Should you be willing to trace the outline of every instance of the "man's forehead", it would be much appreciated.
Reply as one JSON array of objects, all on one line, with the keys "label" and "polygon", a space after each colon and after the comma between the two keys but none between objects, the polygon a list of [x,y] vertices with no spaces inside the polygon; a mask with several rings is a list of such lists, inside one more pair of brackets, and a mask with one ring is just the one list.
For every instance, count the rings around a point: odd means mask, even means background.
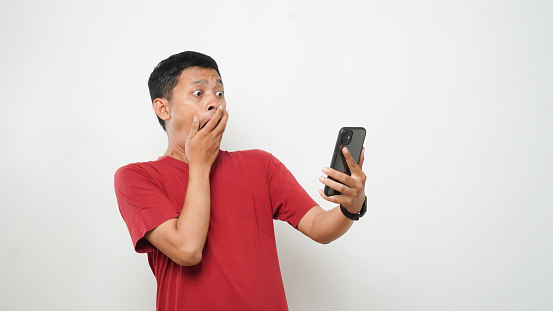
[{"label": "man's forehead", "polygon": [[190,67],[183,70],[179,76],[179,82],[183,82],[188,85],[207,84],[223,84],[222,80],[216,70],[211,68],[194,67]]},{"label": "man's forehead", "polygon": [[[190,85],[194,85],[203,84],[208,85],[212,82],[205,79],[200,79],[198,80],[193,80],[188,84]],[[221,84],[222,86],[222,79],[218,78],[214,80],[214,84]]]}]

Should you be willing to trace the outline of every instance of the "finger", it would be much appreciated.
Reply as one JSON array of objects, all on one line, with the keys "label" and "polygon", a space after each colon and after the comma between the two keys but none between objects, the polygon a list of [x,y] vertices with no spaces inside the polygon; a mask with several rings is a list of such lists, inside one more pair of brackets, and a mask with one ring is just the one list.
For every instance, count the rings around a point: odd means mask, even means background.
[{"label": "finger", "polygon": [[346,196],[341,195],[327,196],[322,189],[318,189],[319,193],[322,198],[332,203],[338,204],[341,205],[346,206],[348,201]]},{"label": "finger", "polygon": [[199,129],[199,120],[197,116],[194,116],[193,119],[190,132],[188,138],[190,139],[196,135],[198,133]]},{"label": "finger", "polygon": [[350,186],[353,180],[352,177],[344,173],[331,168],[330,168],[325,167],[321,170],[330,177],[339,182]]},{"label": "finger", "polygon": [[329,196],[326,195],[322,189],[319,189],[318,191],[321,197],[327,201],[337,204],[340,204],[339,195]]},{"label": "finger", "polygon": [[228,110],[224,110],[222,117],[214,130],[214,132],[216,135],[220,135],[221,134],[225,131],[229,116]]},{"label": "finger", "polygon": [[204,125],[203,129],[204,129],[208,132],[210,132],[216,127],[217,123],[221,120],[223,113],[223,107],[221,106],[220,105],[217,109],[217,110],[212,116],[210,120]]},{"label": "finger", "polygon": [[359,164],[358,164],[361,169],[362,169],[364,161],[365,146],[364,148],[363,146],[360,157]]},{"label": "finger", "polygon": [[346,185],[343,184],[330,178],[326,178],[321,176],[319,179],[321,183],[322,183],[326,186],[345,195],[348,195],[352,193],[352,189]]},{"label": "finger", "polygon": [[347,148],[348,147],[344,147],[342,150],[343,155],[346,160],[346,162],[351,172],[353,173],[354,171],[359,169],[359,167],[355,160],[354,161],[353,157]]}]

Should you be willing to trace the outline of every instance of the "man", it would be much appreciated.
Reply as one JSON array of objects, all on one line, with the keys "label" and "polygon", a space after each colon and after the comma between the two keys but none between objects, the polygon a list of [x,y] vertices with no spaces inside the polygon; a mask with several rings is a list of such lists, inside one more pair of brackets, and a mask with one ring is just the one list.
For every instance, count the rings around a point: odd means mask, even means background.
[{"label": "man", "polygon": [[194,52],[184,52],[172,56],[158,64],[151,74],[148,84],[154,110],[168,138],[168,146],[164,155],[155,161],[131,164],[121,168],[115,173],[115,190],[120,210],[129,230],[136,252],[147,252],[150,266],[157,280],[157,310],[288,310],[278,262],[272,219],[284,220],[318,243],[329,243],[345,233],[366,204],[364,190],[365,176],[361,169],[363,153],[358,165],[345,147],[343,152],[351,172],[351,177],[326,167],[323,172],[341,183],[323,177],[319,178],[323,184],[340,191],[342,195],[328,197],[320,190],[321,195],[325,200],[342,205],[325,212],[308,196],[285,166],[270,154],[259,150],[232,152],[220,151],[220,144],[229,116],[226,106],[223,83],[216,62],[209,56]]}]

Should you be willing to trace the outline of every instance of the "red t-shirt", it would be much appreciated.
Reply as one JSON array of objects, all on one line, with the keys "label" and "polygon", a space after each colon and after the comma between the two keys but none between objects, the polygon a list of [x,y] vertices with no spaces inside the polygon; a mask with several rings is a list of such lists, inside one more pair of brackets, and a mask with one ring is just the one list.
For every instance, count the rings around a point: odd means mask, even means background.
[{"label": "red t-shirt", "polygon": [[115,175],[115,189],[120,211],[127,225],[136,251],[148,253],[149,264],[157,280],[157,310],[288,310],[278,260],[272,219],[285,220],[295,228],[308,210],[317,205],[309,196],[283,164],[270,154],[259,150],[236,152],[220,151],[212,167],[210,175],[211,189],[211,215],[209,228],[201,262],[195,266],[179,266],[143,238],[145,234],[171,218],[178,217],[184,203],[188,180],[188,164],[170,157],[162,157],[155,161],[130,164],[119,169]]}]

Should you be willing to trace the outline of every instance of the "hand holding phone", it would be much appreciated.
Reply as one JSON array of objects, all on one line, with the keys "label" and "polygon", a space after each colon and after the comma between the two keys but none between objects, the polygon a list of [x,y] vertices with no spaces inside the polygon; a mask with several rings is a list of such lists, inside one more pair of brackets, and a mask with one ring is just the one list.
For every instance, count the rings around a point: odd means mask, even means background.
[{"label": "hand holding phone", "polygon": [[[342,151],[345,146],[356,162],[359,163],[364,141],[366,134],[366,130],[362,127],[344,127],[340,129],[334,150],[330,167],[331,168],[351,176],[351,172]],[[324,194],[328,196],[340,195],[340,192],[325,185]],[[333,180],[336,181],[334,178],[328,177]]]}]

